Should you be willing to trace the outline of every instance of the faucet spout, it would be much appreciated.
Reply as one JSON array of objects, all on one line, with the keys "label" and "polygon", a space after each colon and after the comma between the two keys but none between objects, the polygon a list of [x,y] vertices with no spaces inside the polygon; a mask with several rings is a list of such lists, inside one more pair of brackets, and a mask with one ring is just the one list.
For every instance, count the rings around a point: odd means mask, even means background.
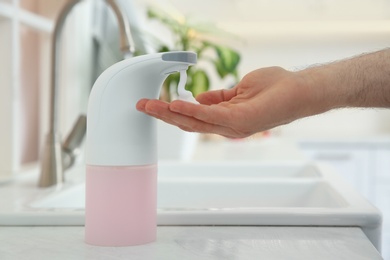
[{"label": "faucet spout", "polygon": [[[67,145],[61,145],[61,139],[58,128],[59,104],[59,82],[60,54],[63,28],[67,17],[72,10],[81,0],[69,0],[62,9],[56,21],[52,39],[51,60],[51,88],[50,99],[49,122],[49,132],[46,137],[41,160],[41,172],[38,185],[40,187],[47,187],[64,182],[64,169],[71,166],[64,167],[64,157],[72,163],[74,160],[74,153],[68,149]],[[134,52],[134,45],[130,29],[128,18],[115,0],[106,0],[106,2],[113,11],[117,18],[120,35],[120,49],[127,57]],[[86,131],[86,125],[78,123],[74,127],[78,127],[77,132],[78,142],[81,143]],[[72,145],[72,147],[77,147],[77,145]]]},{"label": "faucet spout", "polygon": [[124,14],[123,10],[118,4],[115,0],[106,0],[107,3],[111,8],[115,14],[116,17],[118,22],[120,41],[120,49],[123,53],[127,57],[132,55],[135,51],[135,47],[133,40],[127,15]]}]

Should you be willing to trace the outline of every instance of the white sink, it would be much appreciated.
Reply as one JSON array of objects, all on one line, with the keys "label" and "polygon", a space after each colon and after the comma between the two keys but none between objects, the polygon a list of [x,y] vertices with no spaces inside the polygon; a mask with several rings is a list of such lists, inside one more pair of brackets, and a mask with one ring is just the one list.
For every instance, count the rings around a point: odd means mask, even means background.
[{"label": "white sink", "polygon": [[[238,209],[249,208],[276,207],[340,207],[346,205],[345,201],[326,183],[320,181],[320,172],[312,165],[303,165],[298,163],[276,166],[274,164],[232,163],[224,165],[207,163],[185,164],[171,163],[159,165],[158,182],[158,208],[162,210],[201,210],[234,208]],[[81,183],[64,188],[60,191],[56,190],[31,204],[35,208],[58,209],[85,209],[85,183]]]},{"label": "white sink", "polygon": [[[381,229],[381,216],[379,211],[370,204],[326,166],[294,162],[252,163],[246,162],[204,163],[160,163],[159,168],[158,199],[158,225],[251,225],[326,226],[360,226],[375,246],[379,249]],[[20,199],[13,212],[0,212],[0,225],[84,225],[84,220],[85,188],[83,180],[83,166],[73,170],[67,177],[72,180],[60,188],[53,188],[37,191],[24,200]]]},{"label": "white sink", "polygon": [[[174,179],[168,180],[160,179],[158,186],[158,210],[181,211],[195,211],[238,210],[257,210],[265,208],[340,208],[348,205],[344,199],[333,189],[326,183],[315,181],[298,182],[293,183],[274,181],[240,179],[236,180],[184,180]],[[29,205],[34,208],[57,209],[84,209],[85,201],[85,184],[79,184],[55,193],[38,200]]]}]

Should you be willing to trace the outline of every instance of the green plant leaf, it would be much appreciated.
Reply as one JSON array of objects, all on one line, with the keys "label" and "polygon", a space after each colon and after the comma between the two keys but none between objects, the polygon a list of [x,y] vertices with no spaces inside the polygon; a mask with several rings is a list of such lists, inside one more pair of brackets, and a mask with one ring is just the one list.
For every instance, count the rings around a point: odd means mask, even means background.
[{"label": "green plant leaf", "polygon": [[166,46],[165,45],[161,46],[158,50],[158,52],[167,52],[171,50]]},{"label": "green plant leaf", "polygon": [[187,87],[187,89],[191,91],[195,97],[199,94],[203,92],[208,91],[210,86],[209,78],[206,72],[203,70],[201,70],[199,69],[194,71],[190,74],[189,72],[189,77],[191,77],[191,81],[188,83],[190,83]]},{"label": "green plant leaf", "polygon": [[219,59],[217,60],[215,60],[214,63],[215,67],[217,72],[221,79],[222,78],[223,78],[229,74],[229,72],[224,69],[224,67]]},{"label": "green plant leaf", "polygon": [[229,74],[234,73],[240,61],[240,55],[235,51],[230,48],[224,46],[216,45],[212,45],[216,51],[218,56],[218,60],[215,63],[218,72],[221,77],[223,77]]}]

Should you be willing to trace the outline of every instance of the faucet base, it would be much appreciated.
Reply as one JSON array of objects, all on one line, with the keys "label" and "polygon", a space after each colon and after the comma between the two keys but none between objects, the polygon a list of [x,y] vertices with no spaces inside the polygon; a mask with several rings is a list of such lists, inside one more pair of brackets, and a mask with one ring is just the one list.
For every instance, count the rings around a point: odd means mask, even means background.
[{"label": "faucet base", "polygon": [[38,186],[43,188],[48,187],[55,185],[64,183],[63,165],[62,160],[62,149],[60,140],[61,140],[60,136],[57,134],[48,133],[43,151],[41,165],[41,172],[38,184]]},{"label": "faucet base", "polygon": [[152,242],[156,239],[157,199],[157,165],[148,165],[144,166],[87,166],[86,179],[86,190],[85,243],[100,246],[130,246],[144,244]]}]

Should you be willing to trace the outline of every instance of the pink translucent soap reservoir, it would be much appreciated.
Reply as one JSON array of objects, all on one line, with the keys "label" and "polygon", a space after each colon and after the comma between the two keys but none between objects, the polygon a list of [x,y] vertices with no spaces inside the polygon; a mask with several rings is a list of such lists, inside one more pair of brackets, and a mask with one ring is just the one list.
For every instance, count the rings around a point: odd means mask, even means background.
[{"label": "pink translucent soap reservoir", "polygon": [[88,104],[86,156],[87,167],[86,178],[86,199],[85,242],[92,245],[103,246],[129,246],[150,243],[156,239],[157,197],[157,145],[156,120],[136,110],[135,106],[140,98],[158,98],[162,84],[168,75],[175,72],[186,70],[191,65],[196,63],[196,54],[192,52],[167,52],[140,56],[122,61],[105,70],[96,81],[92,89]]}]

